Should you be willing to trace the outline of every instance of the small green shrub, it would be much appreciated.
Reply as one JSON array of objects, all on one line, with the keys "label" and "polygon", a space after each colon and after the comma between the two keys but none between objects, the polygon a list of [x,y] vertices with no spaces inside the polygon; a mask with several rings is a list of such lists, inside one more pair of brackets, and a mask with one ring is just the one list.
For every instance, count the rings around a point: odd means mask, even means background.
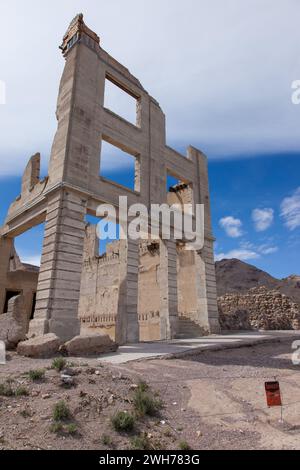
[{"label": "small green shrub", "polygon": [[6,381],[8,382],[2,383],[0,385],[0,394],[1,396],[10,397],[14,395],[14,391],[12,387],[10,382]]},{"label": "small green shrub", "polygon": [[101,439],[103,445],[106,446],[112,446],[112,441],[111,437],[105,434],[104,434]]},{"label": "small green shrub", "polygon": [[45,370],[43,369],[37,369],[33,370],[30,370],[28,373],[29,377],[31,381],[38,381],[44,379],[45,375]]},{"label": "small green shrub", "polygon": [[127,413],[123,411],[118,411],[120,412],[115,413],[111,420],[114,428],[116,431],[121,432],[123,431],[126,432],[133,430],[135,423],[135,419],[133,415],[129,413]]},{"label": "small green shrub", "polygon": [[134,436],[131,440],[131,444],[133,449],[138,450],[151,450],[152,448],[151,442],[150,441],[146,433],[144,433],[138,436]]},{"label": "small green shrub", "polygon": [[55,404],[53,411],[53,420],[56,422],[67,420],[70,418],[71,414],[69,409],[67,405],[64,400],[62,400]]},{"label": "small green shrub", "polygon": [[50,427],[50,432],[53,433],[57,433],[62,432],[63,428],[62,424],[59,422],[54,422],[56,423],[52,423]]},{"label": "small green shrub", "polygon": [[133,401],[136,412],[141,416],[149,415],[150,416],[154,416],[161,409],[162,405],[161,400],[154,398],[153,394],[149,391],[149,387],[144,383],[140,383],[138,387],[135,391]]},{"label": "small green shrub", "polygon": [[55,358],[52,363],[52,369],[55,369],[60,372],[62,370],[66,367],[67,362],[65,358],[61,357],[57,357],[59,358]]},{"label": "small green shrub", "polygon": [[137,391],[138,390],[142,392],[145,392],[149,390],[149,385],[144,381],[140,381],[138,385]]},{"label": "small green shrub", "polygon": [[13,396],[18,397],[23,396],[27,396],[30,394],[29,393],[26,387],[22,386],[18,386],[14,389],[11,381],[8,380],[4,383],[0,384],[0,396],[11,397]]},{"label": "small green shrub", "polygon": [[66,432],[71,435],[73,435],[77,434],[77,427],[75,423],[71,423],[66,426]]},{"label": "small green shrub", "polygon": [[29,394],[29,392],[26,387],[22,386],[18,386],[15,390],[15,396],[17,397],[24,396],[28,396]]},{"label": "small green shrub", "polygon": [[191,448],[189,444],[185,441],[181,441],[179,444],[179,449],[184,451],[191,450]]}]

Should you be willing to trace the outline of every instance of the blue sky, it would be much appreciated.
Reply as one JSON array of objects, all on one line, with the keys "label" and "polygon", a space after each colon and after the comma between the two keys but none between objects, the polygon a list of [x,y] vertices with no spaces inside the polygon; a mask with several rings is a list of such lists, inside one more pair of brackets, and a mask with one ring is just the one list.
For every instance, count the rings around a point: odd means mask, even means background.
[{"label": "blue sky", "polygon": [[[266,0],[184,0],[113,0],[109,2],[94,0],[55,0],[51,2],[9,0],[1,5],[2,35],[10,38],[9,43],[2,41],[0,45],[0,82],[6,82],[6,104],[0,105],[0,224],[4,219],[9,204],[19,193],[21,175],[29,157],[37,151],[42,152],[42,173],[46,174],[51,144],[56,127],[55,110],[58,86],[64,63],[58,48],[68,24],[76,13],[83,11],[87,24],[101,36],[101,46],[128,67],[140,80],[145,87],[160,103],[167,116],[167,143],[183,153],[190,143],[208,154],[213,221],[217,258],[234,256],[254,264],[278,277],[300,272],[300,142],[299,133],[300,105],[292,104],[292,83],[300,78],[299,29],[300,3],[296,0],[277,2]],[[40,252],[43,226],[16,239],[16,246],[25,261],[35,261]],[[104,165],[105,175],[121,182],[128,181],[127,164],[108,152]],[[111,108],[120,106],[129,112],[117,95],[111,96]]]}]

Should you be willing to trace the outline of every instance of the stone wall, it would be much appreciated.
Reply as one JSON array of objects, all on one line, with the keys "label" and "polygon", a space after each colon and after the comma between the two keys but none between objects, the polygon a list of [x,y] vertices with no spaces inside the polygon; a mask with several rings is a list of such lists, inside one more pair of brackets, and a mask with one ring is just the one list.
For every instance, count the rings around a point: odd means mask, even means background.
[{"label": "stone wall", "polygon": [[79,308],[79,315],[82,333],[88,333],[96,331],[109,334],[111,338],[115,340],[115,328],[118,311],[120,288],[120,252],[123,248],[121,242],[117,242],[107,245],[107,251],[103,256],[99,256],[99,252],[96,248],[97,244],[96,231],[95,225],[86,227],[86,235],[84,249],[84,257],[82,271],[80,295]]},{"label": "stone wall", "polygon": [[[81,282],[79,309],[79,315],[82,333],[99,332],[109,334],[112,339],[116,341],[116,326],[118,322],[119,307],[122,300],[122,279],[123,265],[126,260],[126,242],[118,241],[107,245],[105,254],[100,257],[95,225],[87,225],[86,230],[84,248],[84,257]],[[138,324],[140,341],[154,341],[163,339],[164,317],[163,318],[164,307],[161,296],[160,287],[161,257],[161,245],[159,241],[144,241],[139,244],[138,287]],[[178,312],[175,321],[180,317],[189,318],[196,326],[201,326],[206,333],[208,330],[207,325],[202,323],[199,313],[199,306],[197,302],[197,272],[196,259],[197,255],[194,251],[184,250],[184,245],[178,245],[174,252],[175,260],[174,268],[176,272],[177,285],[175,293],[178,304]]]},{"label": "stone wall", "polygon": [[[86,229],[86,233],[80,295],[79,312],[82,333],[99,332],[109,334],[112,339],[116,340],[116,329],[117,317],[121,300],[122,266],[124,262],[125,242],[119,241],[108,244],[104,255],[100,256],[97,245],[96,226],[89,225]],[[139,252],[138,297],[138,318],[141,341],[160,340],[160,295],[158,273],[160,261],[158,248],[153,244],[142,243]]]},{"label": "stone wall", "polygon": [[22,295],[22,313],[24,316],[24,320],[27,332],[34,304],[34,298],[37,288],[39,270],[38,267],[22,263],[15,249],[13,240],[7,240],[0,237],[0,318],[1,320],[1,315],[7,313],[7,304],[8,294],[11,298],[12,292],[16,297],[17,293]]},{"label": "stone wall", "polygon": [[250,289],[247,294],[227,294],[218,298],[218,303],[221,328],[227,330],[256,330],[260,329],[269,330],[283,330],[300,329],[300,306],[292,301],[286,296],[275,290],[269,290],[264,287]]},{"label": "stone wall", "polygon": [[143,243],[140,247],[139,263],[138,290],[138,315],[141,341],[148,341],[160,339],[160,298],[159,275],[160,258],[159,253],[159,245],[152,243],[154,244]]}]

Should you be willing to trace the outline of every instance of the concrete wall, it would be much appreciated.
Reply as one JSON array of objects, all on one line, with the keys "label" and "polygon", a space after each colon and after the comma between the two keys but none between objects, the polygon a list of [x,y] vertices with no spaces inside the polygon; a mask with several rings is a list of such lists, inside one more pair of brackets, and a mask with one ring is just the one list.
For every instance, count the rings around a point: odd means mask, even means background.
[{"label": "concrete wall", "polygon": [[140,341],[148,341],[159,340],[161,339],[160,326],[160,296],[159,273],[160,258],[159,253],[159,244],[154,244],[142,243],[140,247],[139,269],[138,286],[138,313],[140,333]]},{"label": "concrete wall", "polygon": [[117,320],[120,290],[120,248],[119,242],[107,246],[107,254],[100,256],[96,249],[96,227],[91,225],[86,227],[86,234],[80,293],[79,311],[79,315],[81,327],[81,332],[99,332],[108,333],[114,340],[116,336],[115,328]]},{"label": "concrete wall", "polygon": [[177,270],[178,292],[178,307],[179,315],[189,318],[192,320],[197,322],[197,304],[196,281],[195,252],[191,251],[185,251],[182,246],[177,249],[178,260],[177,258]]},{"label": "concrete wall", "polygon": [[[100,332],[107,333],[116,340],[116,329],[122,296],[122,268],[127,244],[118,241],[107,245],[106,253],[100,257],[97,248],[96,226],[90,225],[86,228],[86,235],[84,249],[84,257],[81,282],[79,309],[79,314],[81,326],[81,332]],[[138,297],[138,305],[137,309],[138,315],[139,337],[141,341],[160,340],[160,292],[158,275],[160,259],[158,250],[147,249],[148,244],[143,243],[139,250]]]}]

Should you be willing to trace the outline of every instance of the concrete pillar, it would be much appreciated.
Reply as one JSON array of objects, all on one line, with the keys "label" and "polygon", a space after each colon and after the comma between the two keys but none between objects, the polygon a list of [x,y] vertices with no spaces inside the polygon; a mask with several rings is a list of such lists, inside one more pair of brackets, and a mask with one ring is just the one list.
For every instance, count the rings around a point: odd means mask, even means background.
[{"label": "concrete pillar", "polygon": [[160,311],[161,333],[161,340],[172,339],[176,336],[178,325],[178,308],[177,285],[177,257],[176,242],[169,240],[160,240],[160,264],[159,273],[160,295]]},{"label": "concrete pillar", "polygon": [[0,314],[4,313],[3,312],[5,301],[6,296],[7,274],[9,270],[10,260],[11,255],[13,247],[13,239],[6,237],[0,237]]},{"label": "concrete pillar", "polygon": [[139,342],[138,302],[138,280],[139,258],[139,243],[140,242],[128,239],[120,242],[120,285],[118,311],[116,322],[116,340],[117,344],[135,343]]},{"label": "concrete pillar", "polygon": [[196,285],[197,297],[198,323],[210,333],[218,333],[220,329],[218,318],[217,293],[216,288],[216,281],[213,249],[214,239],[212,235],[212,231],[209,188],[208,167],[207,157],[203,153],[190,146],[189,151],[190,158],[195,162],[197,172],[197,176],[194,191],[194,199],[195,203],[204,204],[204,234],[205,242],[200,254],[195,251],[196,270],[195,278]]},{"label": "concrete pillar", "polygon": [[48,203],[42,257],[37,292],[37,298],[34,318],[30,323],[29,334],[41,335],[52,331],[63,340],[68,340],[78,334],[80,330],[78,311],[82,265],[85,225],[86,201],[76,194],[63,190],[50,197]]},{"label": "concrete pillar", "polygon": [[198,319],[197,323],[209,333],[213,333],[215,334],[220,333],[219,317],[218,313],[217,298],[216,280],[213,247],[213,240],[206,239],[204,247],[200,254],[197,252],[195,253],[196,275],[196,287],[197,303]]}]

